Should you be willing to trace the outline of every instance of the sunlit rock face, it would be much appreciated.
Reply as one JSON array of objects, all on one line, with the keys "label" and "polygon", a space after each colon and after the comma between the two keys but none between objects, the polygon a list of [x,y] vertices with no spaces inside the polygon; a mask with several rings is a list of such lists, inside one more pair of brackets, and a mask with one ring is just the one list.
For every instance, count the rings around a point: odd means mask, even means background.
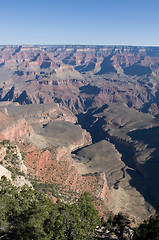
[{"label": "sunlit rock face", "polygon": [[[159,180],[158,175],[159,168],[158,159],[158,141],[159,87],[158,83],[159,75],[159,48],[151,47],[107,46],[61,46],[0,46],[0,141],[7,139],[18,144],[19,149],[24,153],[24,163],[27,171],[44,183],[58,183],[58,190],[64,201],[75,201],[75,196],[85,191],[90,191],[95,198],[102,200],[105,207],[117,214],[121,210],[140,221],[152,214],[159,200],[158,189]],[[6,153],[2,146],[0,153],[2,159]],[[1,167],[1,172],[5,171],[11,179],[11,174]],[[24,182],[22,177],[17,183]]]},{"label": "sunlit rock face", "polygon": [[122,102],[131,107],[157,115],[158,113],[158,87],[159,65],[159,49],[154,47],[141,47],[119,46],[64,46],[6,46],[0,47],[0,101],[13,101],[21,104],[42,103],[48,103],[55,102],[67,107],[76,114],[85,111],[91,107],[101,106],[105,103],[116,102]]}]

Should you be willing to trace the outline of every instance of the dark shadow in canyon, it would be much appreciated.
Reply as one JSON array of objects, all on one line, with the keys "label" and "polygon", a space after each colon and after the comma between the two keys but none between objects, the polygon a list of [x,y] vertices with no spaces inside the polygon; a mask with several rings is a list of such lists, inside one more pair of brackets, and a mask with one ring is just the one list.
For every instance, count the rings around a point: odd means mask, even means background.
[{"label": "dark shadow in canyon", "polygon": [[13,85],[12,87],[1,100],[2,101],[9,101],[13,100],[15,88]]},{"label": "dark shadow in canyon", "polygon": [[[149,184],[148,179],[145,179],[141,172],[136,169],[135,162],[135,149],[132,143],[129,143],[122,139],[120,139],[114,136],[110,136],[109,133],[102,128],[103,125],[106,124],[105,117],[100,117],[96,122],[96,118],[93,114],[102,112],[106,107],[107,109],[107,105],[102,106],[104,107],[98,108],[100,109],[96,108],[89,109],[87,113],[83,114],[84,113],[80,113],[77,117],[78,117],[78,122],[81,126],[83,128],[87,130],[91,135],[93,143],[95,143],[102,140],[107,140],[111,143],[115,145],[116,149],[122,154],[122,158],[121,159],[125,164],[128,168],[126,171],[130,175],[131,179],[129,183],[133,187],[143,196],[145,200],[149,203],[155,208],[156,208],[157,203],[151,195],[151,191],[149,191]],[[141,133],[138,132],[138,138],[142,138],[142,133],[141,129],[136,131],[141,131]],[[132,132],[131,134],[133,139],[137,136]],[[78,150],[74,152],[75,154],[79,151]],[[158,126],[158,130],[159,132],[159,128]]]},{"label": "dark shadow in canyon", "polygon": [[152,73],[152,71],[150,67],[142,66],[143,65],[134,64],[134,65],[127,67],[123,68],[125,74],[128,75],[133,76],[135,75],[140,76],[150,74]]},{"label": "dark shadow in canyon", "polygon": [[[154,149],[154,150],[151,154],[151,159],[148,161],[154,162],[158,162],[159,164],[159,127],[153,127],[153,128],[137,130],[133,131],[127,134],[131,137],[132,140],[142,142],[145,146],[146,144],[146,149]],[[146,162],[145,163],[146,165]]]},{"label": "dark shadow in canyon", "polygon": [[33,62],[35,62],[38,58],[40,55],[40,53],[37,54],[37,55],[33,57],[30,61]]},{"label": "dark shadow in canyon", "polygon": [[93,86],[89,84],[84,86],[83,86],[79,88],[80,92],[80,93],[84,93],[89,95],[93,94],[94,95],[98,95],[100,91],[100,88],[96,87],[98,86]]},{"label": "dark shadow in canyon", "polygon": [[153,189],[153,193],[152,193],[157,201],[158,204],[159,202],[159,194],[158,190],[159,182],[159,140],[159,127],[153,127],[153,128],[137,130],[133,131],[128,134],[134,141],[138,141],[146,146],[146,150],[151,152],[150,153],[149,158],[145,160],[144,165],[143,163],[143,168],[146,173],[147,178],[150,185]]},{"label": "dark shadow in canyon", "polygon": [[100,64],[101,70],[94,75],[100,75],[108,73],[117,73],[117,71],[114,67],[113,64],[113,60],[111,60],[111,57],[113,56],[112,54],[104,58],[102,63]]},{"label": "dark shadow in canyon", "polygon": [[46,69],[50,67],[51,66],[51,62],[48,62],[47,61],[43,62],[40,66],[40,69]]}]

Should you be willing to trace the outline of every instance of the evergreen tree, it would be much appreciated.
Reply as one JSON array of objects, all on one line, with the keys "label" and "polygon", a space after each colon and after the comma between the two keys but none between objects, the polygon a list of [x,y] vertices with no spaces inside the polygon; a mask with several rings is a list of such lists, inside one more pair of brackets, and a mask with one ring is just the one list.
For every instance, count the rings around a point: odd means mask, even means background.
[{"label": "evergreen tree", "polygon": [[13,187],[10,181],[3,177],[0,183],[0,236],[3,239],[31,240],[42,240],[40,239],[49,240],[53,239],[56,240],[76,240],[91,239],[94,234],[95,229],[99,222],[98,213],[92,204],[91,197],[89,193],[82,194],[78,201],[71,205],[63,203],[54,204],[53,202],[42,193],[39,193],[31,188],[32,187],[24,186],[20,188]]},{"label": "evergreen tree", "polygon": [[155,215],[157,216],[151,217],[147,220],[145,220],[143,224],[142,224],[136,229],[134,237],[134,240],[159,240],[159,215]]}]

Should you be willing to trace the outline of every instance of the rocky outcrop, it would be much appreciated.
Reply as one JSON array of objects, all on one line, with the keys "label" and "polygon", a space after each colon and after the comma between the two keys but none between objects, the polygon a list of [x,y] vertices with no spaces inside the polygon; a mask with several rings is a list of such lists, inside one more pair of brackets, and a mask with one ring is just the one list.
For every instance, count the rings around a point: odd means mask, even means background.
[{"label": "rocky outcrop", "polygon": [[1,112],[0,113],[0,137],[1,141],[5,140],[6,139],[10,140],[11,142],[14,141],[18,140],[22,137],[26,135],[30,135],[32,130],[33,129],[29,126],[27,124],[25,120],[26,119],[17,119],[10,116]]},{"label": "rocky outcrop", "polygon": [[33,187],[30,181],[29,181],[23,176],[19,176],[13,181],[12,182],[13,186],[20,187],[25,186],[23,185],[27,185],[29,187],[33,188]]},{"label": "rocky outcrop", "polygon": [[110,187],[116,183],[119,179],[123,177],[123,172],[122,170],[125,166],[121,159],[121,155],[117,150],[114,145],[109,142],[105,140],[103,140],[98,142],[84,148],[78,151],[76,151],[76,156],[80,159],[79,162],[81,161],[86,166],[87,172],[87,173],[104,172],[109,186]]},{"label": "rocky outcrop", "polygon": [[73,143],[74,144],[69,145],[69,147],[70,151],[74,151],[78,149],[89,145],[92,144],[92,140],[90,135],[87,131],[82,129],[82,136],[81,140],[78,141]]},{"label": "rocky outcrop", "polygon": [[63,146],[69,149],[70,152],[82,147],[89,145],[92,143],[91,137],[89,133],[82,129],[80,125],[74,124],[73,123],[57,119],[58,120],[52,121],[44,125],[38,124],[32,124],[32,127],[35,133],[34,135],[33,133],[34,142],[35,144],[39,142],[38,140],[36,141],[34,137],[34,136],[38,134],[41,139],[42,137],[44,141],[49,145],[51,144],[56,147]]},{"label": "rocky outcrop", "polygon": [[59,146],[56,150],[56,159],[58,162],[65,161],[70,162],[71,160],[71,156],[67,149],[63,146]]},{"label": "rocky outcrop", "polygon": [[20,151],[20,150],[17,145],[11,143],[7,140],[5,140],[1,143],[4,144],[0,146],[0,160],[2,165],[7,168],[8,167],[13,169],[17,169],[20,172],[27,173],[27,169],[23,162],[22,155]]},{"label": "rocky outcrop", "polygon": [[60,115],[59,113],[57,120],[62,120],[67,121],[72,123],[76,123],[77,122],[77,118],[73,113],[73,112],[66,107],[61,104],[59,104]]},{"label": "rocky outcrop", "polygon": [[8,179],[11,180],[11,172],[4,167],[0,164],[0,178],[1,180],[2,176],[4,176]]},{"label": "rocky outcrop", "polygon": [[105,202],[108,196],[109,190],[106,178],[104,171],[103,173],[99,173],[99,177],[100,176],[98,184],[99,186],[97,190],[96,196],[99,198],[103,199]]},{"label": "rocky outcrop", "polygon": [[32,184],[27,180],[25,176],[22,176],[22,174],[27,174],[27,169],[23,162],[21,153],[17,145],[12,144],[8,141],[3,141],[2,144],[4,145],[0,146],[0,179],[4,176],[9,180],[10,180],[13,185],[17,187],[21,187],[24,185],[28,185],[26,186],[32,187]]},{"label": "rocky outcrop", "polygon": [[23,137],[25,136],[23,135],[30,135],[32,131],[32,128],[31,127],[27,125],[26,121],[24,119],[20,119],[22,120],[19,120],[15,122],[11,123],[11,125],[9,126],[5,126],[7,127],[3,130],[1,130],[0,135],[0,139],[3,140],[7,139],[11,141],[11,142],[16,141]]},{"label": "rocky outcrop", "polygon": [[32,186],[31,182],[27,180],[24,176],[17,176],[15,180],[12,179],[12,173],[7,169],[0,164],[0,179],[4,176],[9,180],[11,181],[12,185],[17,187],[21,187],[25,185],[29,186],[27,187],[32,187]]},{"label": "rocky outcrop", "polygon": [[37,123],[41,123],[45,124],[51,121],[62,120],[74,123],[78,122],[77,121],[77,117],[67,108],[61,105],[56,103],[42,104],[34,104],[22,105],[22,106],[17,103],[2,102],[4,104],[0,103],[0,110],[3,114],[8,116],[12,118],[20,118],[25,119],[28,124]]},{"label": "rocky outcrop", "polygon": [[44,150],[39,150],[35,145],[29,144],[23,144],[18,145],[25,154],[25,163],[31,175],[35,175],[38,180],[42,182],[46,182],[53,183],[58,185],[58,191],[59,197],[66,201],[66,199],[75,199],[76,195],[80,194],[85,191],[91,192],[93,196],[97,197],[97,198],[105,200],[108,196],[108,188],[106,179],[105,174],[101,173],[86,175],[85,176],[78,172],[77,168],[74,166],[74,162],[70,154],[66,148],[62,147],[55,148]]}]

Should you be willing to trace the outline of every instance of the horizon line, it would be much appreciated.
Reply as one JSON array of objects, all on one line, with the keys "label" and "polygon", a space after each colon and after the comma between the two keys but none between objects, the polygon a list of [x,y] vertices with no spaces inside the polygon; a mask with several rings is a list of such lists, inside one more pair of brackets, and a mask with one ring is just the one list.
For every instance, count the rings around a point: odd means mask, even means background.
[{"label": "horizon line", "polygon": [[0,46],[29,46],[27,47],[32,46],[84,46],[82,47],[86,46],[90,46],[95,47],[95,46],[104,47],[110,47],[108,46],[113,47],[155,47],[155,48],[159,47],[159,45],[134,45],[118,44],[0,44]]}]

